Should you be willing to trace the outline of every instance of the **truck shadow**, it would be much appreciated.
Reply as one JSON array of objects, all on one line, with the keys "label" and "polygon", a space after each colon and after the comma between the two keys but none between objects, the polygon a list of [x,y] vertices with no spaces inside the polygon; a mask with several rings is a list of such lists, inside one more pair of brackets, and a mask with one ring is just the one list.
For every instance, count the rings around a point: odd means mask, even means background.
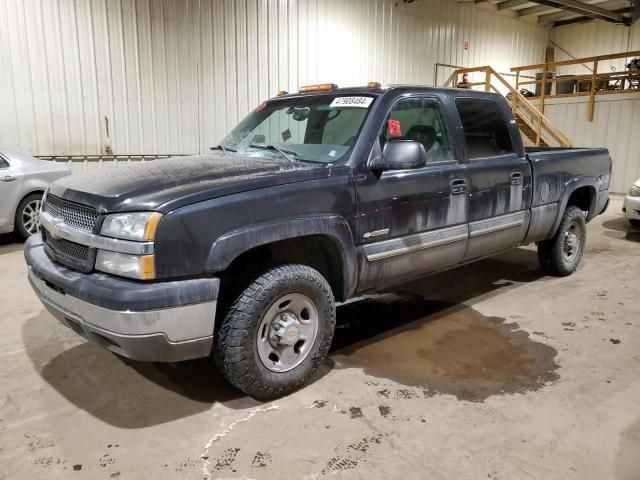
[{"label": "truck shadow", "polygon": [[602,225],[604,229],[604,235],[610,238],[613,238],[621,240],[626,240],[636,242],[640,242],[640,228],[633,227],[624,217],[617,217],[619,218],[610,219],[603,222]]},{"label": "truck shadow", "polygon": [[[248,408],[260,404],[228,384],[217,371],[211,359],[201,359],[171,364],[132,361],[114,354],[88,342],[77,344],[81,339],[50,316],[45,309],[40,314],[31,318],[25,322],[22,335],[30,359],[42,378],[74,405],[107,423],[120,428],[135,429],[161,424],[207,411],[216,403],[222,403],[234,409]],[[68,343],[76,344],[69,349]]]},{"label": "truck shadow", "polygon": [[14,234],[10,233],[11,234],[0,234],[0,256],[3,255],[23,250],[24,246],[24,242],[17,238]]},{"label": "truck shadow", "polygon": [[[220,403],[232,409],[252,408],[260,403],[244,395],[229,385],[216,371],[211,361],[207,359],[171,364],[157,364],[128,361],[89,343],[84,343],[65,349],[64,343],[78,340],[66,328],[58,324],[44,311],[28,320],[23,327],[23,340],[30,358],[43,379],[74,405],[107,423],[122,428],[143,428],[190,416],[210,409],[213,404]],[[485,260],[399,287],[391,294],[376,295],[354,300],[338,307],[336,331],[331,356],[344,355],[351,347],[365,345],[381,335],[393,336],[395,329],[411,328],[415,322],[423,323],[439,318],[442,311],[464,304],[470,304],[543,277],[538,269],[535,250],[519,249],[495,258]],[[331,358],[321,366],[314,381],[329,373],[335,365]]]}]

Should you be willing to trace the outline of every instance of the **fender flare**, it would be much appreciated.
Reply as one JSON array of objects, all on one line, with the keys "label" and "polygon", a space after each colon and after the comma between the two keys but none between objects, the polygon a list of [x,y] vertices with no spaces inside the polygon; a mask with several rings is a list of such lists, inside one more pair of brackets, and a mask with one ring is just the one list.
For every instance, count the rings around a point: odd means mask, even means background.
[{"label": "fender flare", "polygon": [[356,290],[358,272],[357,251],[349,225],[345,218],[332,214],[320,214],[318,215],[280,219],[272,222],[255,224],[229,231],[218,238],[211,247],[207,258],[206,271],[211,273],[223,271],[240,255],[254,248],[279,241],[315,235],[327,236],[337,246],[340,253],[343,270],[341,274],[343,287],[342,298],[348,299]]},{"label": "fender flare", "polygon": [[576,190],[583,187],[590,187],[593,191],[594,194],[590,205],[587,217],[587,221],[591,219],[595,216],[595,211],[597,200],[597,190],[595,186],[595,180],[588,177],[583,177],[581,178],[573,179],[565,183],[560,199],[558,212],[552,228],[550,232],[552,236],[556,233],[568,204],[569,199]]}]

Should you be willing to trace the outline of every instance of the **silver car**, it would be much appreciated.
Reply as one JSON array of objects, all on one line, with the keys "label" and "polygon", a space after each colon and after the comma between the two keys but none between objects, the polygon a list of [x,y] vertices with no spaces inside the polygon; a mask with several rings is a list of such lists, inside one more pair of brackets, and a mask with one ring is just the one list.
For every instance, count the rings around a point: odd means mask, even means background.
[{"label": "silver car", "polygon": [[631,224],[636,227],[640,227],[640,179],[633,184],[624,200],[623,209],[624,216],[628,219]]},{"label": "silver car", "polygon": [[0,147],[0,233],[9,233],[14,231],[24,239],[39,231],[40,225],[39,213],[42,195],[51,182],[70,174],[69,168],[64,164],[37,159],[31,156]]}]

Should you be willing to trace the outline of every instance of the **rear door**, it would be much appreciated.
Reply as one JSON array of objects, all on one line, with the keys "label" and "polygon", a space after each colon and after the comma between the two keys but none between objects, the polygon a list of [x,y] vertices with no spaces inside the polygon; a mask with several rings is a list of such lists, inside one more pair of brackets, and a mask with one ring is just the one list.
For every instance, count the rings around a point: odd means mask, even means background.
[{"label": "rear door", "polygon": [[389,109],[374,145],[371,156],[381,155],[385,144],[400,139],[410,139],[422,143],[427,153],[427,163],[423,168],[388,171],[376,174],[364,164],[355,179],[358,201],[357,240],[361,251],[360,290],[379,288],[397,283],[458,263],[463,259],[466,248],[468,230],[466,221],[468,181],[464,164],[460,162],[454,146],[453,137],[445,119],[445,110],[439,98],[434,96],[416,95],[403,97],[395,101]]},{"label": "rear door", "polygon": [[469,238],[465,259],[468,260],[500,251],[520,244],[525,237],[529,222],[529,211],[532,181],[530,164],[524,153],[517,128],[507,122],[507,118],[511,118],[507,107],[494,98],[459,97],[454,102],[460,118],[468,164],[467,173],[470,181],[468,206]]},{"label": "rear door", "polygon": [[0,228],[7,227],[14,223],[14,217],[15,209],[19,200],[19,195],[22,182],[22,174],[16,160],[11,162],[0,153]]}]

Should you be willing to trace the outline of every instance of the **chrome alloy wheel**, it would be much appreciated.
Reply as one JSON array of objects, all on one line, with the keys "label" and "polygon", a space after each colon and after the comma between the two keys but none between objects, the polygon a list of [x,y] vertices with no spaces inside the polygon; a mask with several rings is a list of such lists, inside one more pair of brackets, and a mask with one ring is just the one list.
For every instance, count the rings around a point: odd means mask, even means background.
[{"label": "chrome alloy wheel", "polygon": [[21,214],[21,218],[25,231],[31,235],[35,233],[39,232],[41,223],[40,218],[41,199],[35,199],[26,204]]},{"label": "chrome alloy wheel", "polygon": [[582,235],[581,227],[575,219],[570,224],[564,235],[564,239],[562,247],[564,260],[567,262],[572,262],[576,257],[580,251]]},{"label": "chrome alloy wheel", "polygon": [[305,295],[297,293],[285,295],[275,301],[263,316],[258,330],[257,341],[257,347],[260,360],[267,369],[274,372],[286,372],[296,367],[307,358],[315,342],[318,331],[319,318],[317,310],[312,300]]}]

